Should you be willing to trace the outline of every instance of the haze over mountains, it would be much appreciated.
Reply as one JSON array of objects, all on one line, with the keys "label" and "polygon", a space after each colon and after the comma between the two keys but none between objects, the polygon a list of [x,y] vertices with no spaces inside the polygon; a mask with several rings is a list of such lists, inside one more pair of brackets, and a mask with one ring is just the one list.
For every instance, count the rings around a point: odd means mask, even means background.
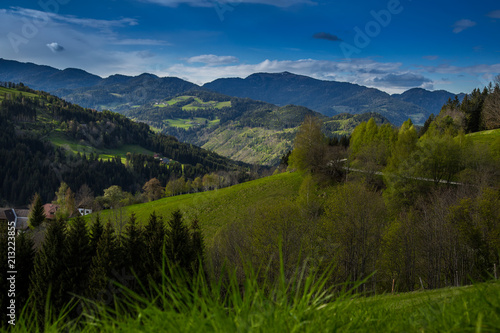
[{"label": "haze over mountains", "polygon": [[387,118],[395,125],[399,125],[410,117],[416,124],[423,124],[431,113],[437,114],[444,103],[450,98],[454,98],[455,94],[445,91],[430,91],[418,88],[411,89],[402,94],[391,95],[379,90],[345,82],[325,81],[287,72],[279,73],[257,73],[244,78],[221,78],[202,86],[174,77],[161,78],[151,74],[142,74],[138,76],[113,75],[107,78],[102,78],[79,69],[71,69],[60,70],[53,67],[0,59],[0,81],[21,82],[34,89],[47,91],[67,100],[85,107],[123,112],[137,106],[175,96],[194,89],[206,89],[231,96],[254,99],[282,106],[291,104],[304,106],[328,116],[344,113],[359,114],[370,112],[376,112]]}]

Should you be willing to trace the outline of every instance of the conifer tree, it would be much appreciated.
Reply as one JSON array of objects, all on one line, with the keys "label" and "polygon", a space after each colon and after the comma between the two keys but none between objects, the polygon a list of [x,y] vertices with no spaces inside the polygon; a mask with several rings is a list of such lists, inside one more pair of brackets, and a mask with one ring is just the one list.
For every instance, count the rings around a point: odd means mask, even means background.
[{"label": "conifer tree", "polygon": [[96,255],[97,251],[97,245],[103,232],[103,226],[101,222],[99,213],[97,213],[94,220],[90,230],[89,236],[90,240],[91,255],[92,257]]},{"label": "conifer tree", "polygon": [[61,273],[64,269],[64,263],[62,259],[62,254],[64,250],[66,226],[65,220],[57,219],[51,223],[47,231],[43,245],[35,257],[33,270],[30,279],[30,292],[38,318],[42,323],[45,317],[45,304],[49,296],[49,304],[56,310],[61,308],[63,304],[62,289],[62,275]]},{"label": "conifer tree", "polygon": [[[143,230],[137,223],[136,218],[133,212],[125,228],[125,234],[122,241],[123,257],[123,263],[125,268],[128,273],[132,273],[143,283],[144,272],[146,268],[144,266],[144,255],[146,247],[143,236]],[[131,289],[135,289],[133,285]]]},{"label": "conifer tree", "polygon": [[16,268],[17,272],[16,279],[16,301],[20,309],[28,299],[29,295],[30,275],[33,269],[35,254],[33,238],[26,233],[22,233],[17,236],[15,241],[16,249]]},{"label": "conifer tree", "polygon": [[44,209],[40,195],[37,193],[35,193],[31,206],[29,217],[28,221],[29,225],[35,228],[39,226],[40,224],[44,222],[45,218],[46,218]]},{"label": "conifer tree", "polygon": [[193,258],[193,267],[195,271],[198,270],[203,263],[204,259],[204,238],[200,228],[198,220],[194,219],[191,225],[191,247]]},{"label": "conifer tree", "polygon": [[163,250],[165,239],[165,230],[162,219],[158,217],[154,211],[150,216],[148,223],[145,227],[144,232],[144,239],[147,240],[146,245],[146,255],[144,259],[144,264],[148,271],[147,275],[154,281],[160,282],[161,278],[161,271],[163,256]]},{"label": "conifer tree", "polygon": [[183,222],[182,214],[178,209],[172,213],[172,216],[168,223],[169,227],[166,232],[165,248],[168,259],[172,262],[186,270],[190,270],[191,263],[193,254],[191,248],[189,231]]},{"label": "conifer tree", "polygon": [[88,272],[92,259],[91,254],[92,250],[88,232],[85,221],[80,215],[74,221],[67,234],[65,245],[65,250],[62,254],[64,261],[65,269],[63,275],[63,289],[65,293],[65,300],[68,301],[72,298],[72,295],[83,295],[87,285]]},{"label": "conifer tree", "polygon": [[97,301],[109,301],[110,295],[106,291],[109,280],[112,276],[113,271],[117,268],[117,263],[118,257],[116,241],[112,224],[108,221],[105,226],[102,234],[97,245],[97,253],[92,259],[92,263],[90,269],[88,289],[89,295],[92,298]]}]

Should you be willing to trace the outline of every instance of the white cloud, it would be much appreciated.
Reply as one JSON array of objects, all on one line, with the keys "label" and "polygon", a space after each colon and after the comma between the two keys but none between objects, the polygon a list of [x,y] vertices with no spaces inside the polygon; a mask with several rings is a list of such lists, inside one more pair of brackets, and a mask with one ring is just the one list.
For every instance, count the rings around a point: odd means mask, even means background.
[{"label": "white cloud", "polygon": [[428,60],[433,61],[438,59],[440,57],[436,55],[427,55],[429,56],[424,56],[421,58]]},{"label": "white cloud", "polygon": [[174,7],[180,4],[187,4],[194,7],[215,7],[217,6],[222,7],[227,6],[234,7],[242,3],[258,4],[262,4],[274,6],[279,7],[289,7],[294,5],[301,4],[314,5],[318,3],[310,0],[219,0],[221,1],[215,0],[140,0],[144,2],[148,2],[170,7]]},{"label": "white cloud", "polygon": [[432,73],[449,74],[466,74],[475,75],[487,73],[500,73],[500,63],[496,64],[481,64],[470,66],[454,66],[447,64],[443,64],[436,66],[422,66],[421,68],[428,72]]},{"label": "white cloud", "polygon": [[201,55],[192,57],[185,60],[189,63],[203,63],[210,66],[223,65],[229,64],[231,63],[235,63],[239,61],[239,59],[233,56],[219,56],[211,54],[207,54],[209,55]]},{"label": "white cloud", "polygon": [[159,46],[164,45],[168,46],[172,44],[162,40],[146,39],[123,39],[121,40],[117,40],[112,42],[112,44],[117,45],[135,45],[137,46],[142,45]]},{"label": "white cloud", "polygon": [[53,42],[45,45],[51,50],[51,51],[55,53],[64,51],[64,47],[57,43],[58,42]]},{"label": "white cloud", "polygon": [[496,11],[492,11],[487,14],[487,16],[492,17],[490,18],[500,19],[500,10],[494,10]]},{"label": "white cloud", "polygon": [[41,11],[19,7],[11,7],[6,13],[13,15],[28,17],[41,26],[45,25],[51,21],[55,23],[65,23],[102,30],[108,30],[113,28],[138,25],[138,20],[131,18],[123,18],[119,20],[103,20],[87,18],[81,18],[71,15],[62,15],[54,13]]},{"label": "white cloud", "polygon": [[378,88],[391,93],[402,92],[408,88],[417,86],[427,88],[432,88],[432,80],[419,73],[401,69],[402,63],[387,63],[377,62],[370,59],[360,59],[349,61],[333,61],[308,59],[300,60],[267,60],[254,64],[239,64],[214,67],[209,65],[199,66],[193,66],[182,64],[176,64],[154,73],[160,76],[176,76],[198,84],[209,82],[218,78],[237,77],[246,77],[254,73],[261,72],[277,73],[287,71],[297,74],[309,76],[317,79],[347,82]]},{"label": "white cloud", "polygon": [[467,29],[476,25],[476,22],[472,21],[468,19],[463,19],[454,23],[453,28],[453,33],[459,33]]}]

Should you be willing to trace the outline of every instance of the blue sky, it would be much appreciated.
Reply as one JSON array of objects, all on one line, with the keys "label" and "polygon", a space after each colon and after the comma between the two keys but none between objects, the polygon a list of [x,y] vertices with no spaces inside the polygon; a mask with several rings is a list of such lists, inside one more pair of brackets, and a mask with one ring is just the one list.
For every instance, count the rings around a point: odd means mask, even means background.
[{"label": "blue sky", "polygon": [[45,0],[36,1],[3,0],[0,4],[0,58],[47,65],[62,69],[70,67],[79,68],[104,77],[117,73],[135,75],[147,72],[162,76],[175,76],[200,84],[222,77],[245,77],[256,72],[277,72],[288,71],[321,79],[350,82],[377,88],[394,94],[415,87],[421,87],[432,90],[443,89],[453,92],[468,92],[477,87],[482,87],[500,72],[500,3],[496,1],[472,1],[380,0],[371,1],[273,0]]}]

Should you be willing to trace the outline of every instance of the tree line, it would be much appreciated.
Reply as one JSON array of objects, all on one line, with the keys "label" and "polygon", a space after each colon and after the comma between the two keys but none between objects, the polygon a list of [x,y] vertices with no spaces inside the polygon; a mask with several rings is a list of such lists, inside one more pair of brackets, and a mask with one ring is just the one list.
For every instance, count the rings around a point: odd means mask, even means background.
[{"label": "tree line", "polygon": [[[70,317],[75,318],[83,313],[91,314],[93,302],[109,305],[125,300],[123,287],[151,300],[155,298],[155,288],[163,282],[166,267],[183,272],[185,280],[189,282],[189,277],[203,272],[204,250],[204,241],[198,222],[194,220],[187,226],[180,211],[175,211],[167,221],[153,211],[145,225],[139,225],[132,213],[123,231],[116,230],[112,221],[103,223],[97,214],[89,228],[82,217],[78,217],[69,222],[63,219],[58,219],[48,224],[43,242],[35,247],[33,236],[37,233],[21,233],[16,238],[16,308],[18,312],[26,305],[36,313],[36,318],[42,327],[45,319],[50,318],[51,312],[55,315],[70,306]],[[8,290],[7,281],[4,275],[8,270],[6,259],[0,265],[2,290]],[[0,237],[1,258],[6,258],[7,253],[6,237]],[[0,295],[0,305],[5,309],[8,305],[7,292]],[[2,224],[1,234],[7,233],[6,224]],[[115,286],[112,281],[118,282],[121,286]]]}]

